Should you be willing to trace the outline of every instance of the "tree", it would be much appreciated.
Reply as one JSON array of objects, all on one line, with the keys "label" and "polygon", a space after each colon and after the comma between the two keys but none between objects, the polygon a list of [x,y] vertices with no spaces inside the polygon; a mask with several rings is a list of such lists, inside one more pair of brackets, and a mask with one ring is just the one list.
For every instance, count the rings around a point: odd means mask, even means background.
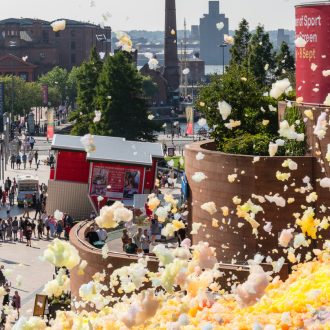
[{"label": "tree", "polygon": [[93,126],[93,133],[101,135],[122,137],[131,140],[154,140],[154,131],[156,127],[154,123],[147,118],[148,114],[147,100],[143,90],[143,80],[142,76],[135,67],[132,61],[131,55],[123,51],[119,51],[113,56],[108,56],[105,60],[99,79],[97,89],[97,103],[98,107],[101,111],[101,121]]},{"label": "tree", "polygon": [[76,100],[77,96],[77,92],[78,76],[80,71],[80,67],[76,67],[74,66],[68,75],[67,80],[67,95],[66,97],[69,103],[72,107],[74,107]]},{"label": "tree", "polygon": [[254,76],[257,82],[262,86],[266,85],[270,83],[270,77],[274,68],[274,56],[273,47],[270,41],[269,34],[265,31],[263,26],[258,25],[255,32],[252,35],[251,40],[249,44],[248,59],[248,68]]},{"label": "tree", "polygon": [[64,103],[66,99],[68,86],[67,87],[68,74],[67,70],[62,68],[58,66],[56,66],[50,71],[44,75],[43,75],[39,78],[39,82],[47,85],[58,90],[60,97],[60,103],[62,104]]},{"label": "tree", "polygon": [[4,101],[5,112],[11,113],[14,116],[19,115],[19,116],[28,114],[32,107],[39,106],[41,105],[41,86],[37,83],[26,82],[22,79],[18,77],[5,76],[0,78],[0,82],[4,82]]},{"label": "tree", "polygon": [[82,135],[87,134],[91,130],[90,128],[94,115],[95,110],[97,109],[96,105],[96,101],[95,97],[98,79],[103,65],[95,48],[95,47],[91,50],[91,55],[89,61],[83,63],[76,74],[77,92],[77,108],[70,116],[70,120],[74,120],[75,122],[74,126],[70,134],[77,135]]},{"label": "tree", "polygon": [[251,33],[249,31],[249,24],[245,19],[241,19],[243,20],[240,22],[238,30],[235,31],[234,40],[235,40],[234,45],[230,48],[231,58],[230,65],[234,64],[241,65],[246,64],[247,59],[248,55],[249,43],[251,37]]},{"label": "tree", "polygon": [[292,72],[293,74],[295,70],[295,61],[294,57],[291,53],[289,47],[287,43],[283,42],[281,45],[280,49],[275,58],[276,69],[275,70],[275,75],[277,79],[282,79],[289,76],[292,76]]},{"label": "tree", "polygon": [[[208,125],[212,130],[212,136],[215,140],[218,150],[226,150],[226,145],[228,141],[236,139],[238,145],[242,142],[241,140],[248,137],[250,147],[256,145],[263,151],[258,153],[263,154],[268,153],[268,143],[277,132],[278,128],[277,113],[269,110],[269,104],[276,105],[275,100],[265,97],[257,82],[252,75],[247,78],[247,69],[243,66],[232,64],[223,76],[216,75],[212,77],[211,83],[201,88],[196,104],[196,108],[205,115]],[[232,108],[231,112],[228,118],[224,120],[219,111],[217,103],[221,101],[226,101]],[[239,121],[241,125],[231,130],[225,126],[230,120]],[[259,147],[257,141],[262,141],[263,148]],[[264,120],[270,121],[266,126]]]}]

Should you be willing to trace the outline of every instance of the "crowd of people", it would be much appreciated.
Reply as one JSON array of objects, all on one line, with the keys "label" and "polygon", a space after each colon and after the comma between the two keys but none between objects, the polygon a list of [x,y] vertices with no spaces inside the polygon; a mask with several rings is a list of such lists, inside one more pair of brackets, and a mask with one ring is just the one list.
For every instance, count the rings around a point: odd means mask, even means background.
[{"label": "crowd of people", "polygon": [[3,295],[2,306],[0,325],[2,329],[6,321],[6,315],[5,308],[11,304],[14,309],[17,313],[17,319],[19,318],[20,314],[21,302],[21,298],[17,290],[14,291],[14,296],[10,297],[11,288],[11,284],[6,278],[4,274],[4,265],[0,265],[0,286],[4,287],[5,294]]}]

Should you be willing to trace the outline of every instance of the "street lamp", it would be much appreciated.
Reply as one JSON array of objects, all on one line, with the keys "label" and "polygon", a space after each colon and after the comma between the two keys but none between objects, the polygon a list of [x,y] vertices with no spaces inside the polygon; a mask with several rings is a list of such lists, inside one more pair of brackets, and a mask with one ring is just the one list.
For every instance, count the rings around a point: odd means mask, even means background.
[{"label": "street lamp", "polygon": [[229,45],[225,42],[221,43],[223,44],[218,45],[218,47],[222,48],[222,63],[223,65],[222,69],[222,73],[224,76],[225,68],[225,48]]}]

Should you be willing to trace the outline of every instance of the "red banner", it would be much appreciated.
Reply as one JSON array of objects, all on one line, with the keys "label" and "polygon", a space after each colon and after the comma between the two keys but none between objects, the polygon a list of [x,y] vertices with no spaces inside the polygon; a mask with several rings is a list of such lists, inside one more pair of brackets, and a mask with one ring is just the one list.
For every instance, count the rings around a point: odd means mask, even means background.
[{"label": "red banner", "polygon": [[42,85],[42,97],[43,103],[46,107],[48,104],[48,86],[46,85]]},{"label": "red banner", "polygon": [[303,102],[310,103],[323,104],[330,90],[330,79],[325,71],[330,70],[329,61],[329,50],[330,36],[329,32],[330,20],[330,7],[329,2],[314,3],[299,5],[296,8],[296,38],[300,37],[305,40],[306,46],[296,48],[296,90],[297,97],[303,97]]},{"label": "red banner", "polygon": [[144,176],[144,167],[139,167],[110,164],[93,164],[93,167],[90,185],[90,195],[93,197],[101,196],[111,200],[129,200],[133,199],[134,194],[142,193]]}]

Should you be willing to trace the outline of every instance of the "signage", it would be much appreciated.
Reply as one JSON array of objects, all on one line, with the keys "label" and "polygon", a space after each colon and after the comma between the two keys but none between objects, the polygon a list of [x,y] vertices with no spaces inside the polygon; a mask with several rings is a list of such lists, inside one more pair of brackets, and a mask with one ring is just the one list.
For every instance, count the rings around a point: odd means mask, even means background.
[{"label": "signage", "polygon": [[44,295],[36,294],[34,306],[33,312],[33,316],[36,316],[43,317],[45,313],[46,305],[48,300],[48,296],[46,295]]},{"label": "signage", "polygon": [[42,85],[42,98],[44,106],[47,106],[48,104],[48,86],[46,85]]},{"label": "signage", "polygon": [[103,164],[105,165],[94,164],[92,174],[90,186],[90,195],[93,197],[102,196],[112,200],[133,200],[134,194],[142,193],[143,185],[143,168],[117,165],[111,164]]},{"label": "signage", "polygon": [[4,82],[0,82],[0,132],[2,133],[4,130],[4,124],[5,124],[3,120],[4,108]]},{"label": "signage", "polygon": [[48,139],[52,139],[54,135],[54,110],[52,109],[48,109],[47,112],[47,137]]},{"label": "signage", "polygon": [[329,2],[301,5],[296,6],[296,17],[295,21],[296,29],[296,38],[300,37],[306,41],[305,47],[296,47],[296,89],[297,98],[302,97],[304,103],[308,103],[323,104],[330,90],[330,78],[328,77],[329,63],[329,50],[330,36],[329,32],[330,20],[330,7]]},{"label": "signage", "polygon": [[186,109],[187,126],[186,130],[186,134],[189,135],[193,135],[194,133],[194,111],[192,106],[187,106]]}]

